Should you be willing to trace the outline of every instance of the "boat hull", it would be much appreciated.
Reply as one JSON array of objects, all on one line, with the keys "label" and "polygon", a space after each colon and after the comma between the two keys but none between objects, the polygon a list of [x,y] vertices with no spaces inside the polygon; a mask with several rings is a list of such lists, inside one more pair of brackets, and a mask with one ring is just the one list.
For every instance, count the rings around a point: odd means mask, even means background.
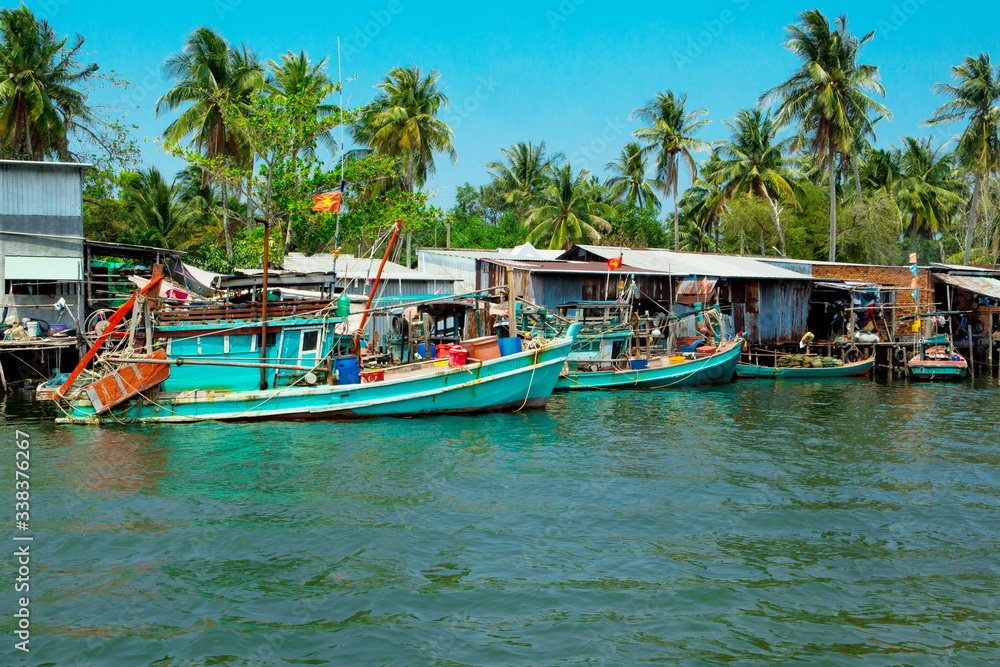
[{"label": "boat hull", "polygon": [[170,423],[210,421],[345,419],[500,411],[545,407],[571,348],[573,338],[562,338],[536,349],[484,362],[473,362],[465,366],[445,367],[414,376],[363,384],[281,388],[247,392],[227,392],[207,390],[145,394],[106,415],[95,415],[93,406],[86,400],[72,402],[68,414],[58,422],[92,424],[126,422],[131,423],[165,422]]},{"label": "boat hull", "polygon": [[955,382],[963,380],[967,374],[968,366],[966,361],[929,361],[911,360],[908,364],[907,369],[909,377],[916,381],[951,381]]},{"label": "boat hull", "polygon": [[738,364],[736,370],[737,376],[741,379],[808,379],[854,377],[865,376],[871,371],[875,363],[874,356],[867,359],[837,367],[813,368],[790,368],[768,367],[746,364]]},{"label": "boat hull", "polygon": [[595,372],[575,371],[559,378],[556,387],[556,391],[570,391],[624,389],[662,389],[678,387],[731,383],[744,344],[742,339],[731,344],[729,348],[716,353],[712,356],[663,367]]}]

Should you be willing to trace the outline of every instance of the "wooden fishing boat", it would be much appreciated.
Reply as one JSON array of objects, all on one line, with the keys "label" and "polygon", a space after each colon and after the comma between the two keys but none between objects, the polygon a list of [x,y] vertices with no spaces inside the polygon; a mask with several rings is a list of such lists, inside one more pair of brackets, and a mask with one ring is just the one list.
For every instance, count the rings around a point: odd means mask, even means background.
[{"label": "wooden fishing boat", "polygon": [[907,362],[907,371],[910,378],[919,381],[959,381],[965,378],[968,370],[968,364],[965,358],[954,350],[950,337],[946,335],[937,335],[921,341],[918,353]]},{"label": "wooden fishing boat", "polygon": [[572,370],[563,374],[556,383],[556,390],[568,391],[582,390],[637,389],[660,389],[728,383],[733,379],[738,361],[743,350],[744,340],[739,337],[736,341],[722,342],[712,354],[697,354],[695,358],[662,356],[646,360],[636,360],[625,362],[626,368],[599,368],[595,370]]},{"label": "wooden fishing boat", "polygon": [[[98,415],[95,405],[85,396],[71,401],[66,416],[59,422],[92,424],[123,422],[192,422],[209,420],[310,419],[340,419],[387,416],[410,416],[449,413],[470,413],[544,407],[549,399],[572,345],[572,337],[548,340],[538,348],[485,361],[470,358],[463,366],[448,366],[448,360],[433,360],[384,369],[378,381],[327,385],[310,385],[294,382],[282,387],[244,391],[220,389],[191,389],[179,391],[155,391],[143,393],[117,408]],[[130,363],[142,367],[151,360],[133,358]],[[215,373],[221,375],[225,368],[217,367]]]},{"label": "wooden fishing boat", "polygon": [[[52,398],[69,403],[60,422],[91,424],[127,422],[193,422],[209,420],[326,419],[480,412],[542,407],[547,403],[581,325],[572,325],[564,336],[530,342],[523,347],[502,346],[495,335],[465,340],[444,359],[421,359],[412,353],[417,329],[407,323],[406,358],[391,354],[371,355],[360,339],[388,255],[400,227],[398,222],[358,324],[348,311],[340,311],[341,299],[269,303],[268,271],[248,283],[250,300],[164,306],[154,296],[163,268],[155,266],[152,280],[133,296],[109,319],[107,328]],[[95,357],[112,334],[124,339],[124,346],[99,358],[100,377],[83,388],[74,384],[86,365]],[[430,313],[423,312],[421,332],[428,349],[432,334]],[[132,311],[127,334],[116,329]]]},{"label": "wooden fishing boat", "polygon": [[867,359],[838,366],[807,368],[785,367],[771,367],[739,363],[736,368],[737,377],[741,379],[808,379],[857,377],[866,375],[874,368],[875,360],[874,356]]}]

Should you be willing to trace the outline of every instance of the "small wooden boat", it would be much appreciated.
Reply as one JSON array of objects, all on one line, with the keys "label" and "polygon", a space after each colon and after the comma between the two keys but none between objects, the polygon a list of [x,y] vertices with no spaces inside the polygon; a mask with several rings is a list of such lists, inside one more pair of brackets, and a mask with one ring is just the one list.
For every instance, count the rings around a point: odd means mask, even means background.
[{"label": "small wooden boat", "polygon": [[868,375],[875,363],[874,356],[867,359],[839,366],[808,368],[798,367],[770,367],[748,364],[738,364],[736,370],[737,378],[744,379],[805,379],[855,377]]},{"label": "small wooden boat", "polygon": [[907,371],[911,379],[921,381],[959,381],[965,378],[968,368],[968,364],[964,357],[954,350],[950,337],[946,335],[937,335],[921,341],[918,353],[907,362]]},{"label": "small wooden boat", "polygon": [[727,383],[732,381],[739,358],[743,350],[744,340],[739,338],[734,341],[723,342],[712,354],[703,354],[691,359],[678,357],[657,357],[652,359],[627,362],[631,367],[606,370],[577,370],[564,373],[559,379],[555,387],[557,391],[625,389],[661,389],[688,386],[697,386]]}]

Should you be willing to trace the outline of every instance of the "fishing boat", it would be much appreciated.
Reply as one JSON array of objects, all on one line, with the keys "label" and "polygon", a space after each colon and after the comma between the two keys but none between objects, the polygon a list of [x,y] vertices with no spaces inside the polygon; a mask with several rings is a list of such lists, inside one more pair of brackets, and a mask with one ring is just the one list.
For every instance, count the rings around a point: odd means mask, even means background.
[{"label": "fishing boat", "polygon": [[[446,359],[412,354],[401,360],[373,353],[360,341],[381,276],[381,266],[362,314],[352,314],[345,298],[270,302],[267,271],[247,290],[251,300],[163,305],[158,292],[163,267],[156,266],[152,279],[114,313],[101,335],[52,398],[66,411],[60,422],[78,424],[222,421],[273,419],[304,420],[461,413],[539,408],[547,403],[580,326],[570,327],[563,337],[533,341],[503,353],[497,336],[485,336],[451,345]],[[103,350],[97,368],[99,378],[82,386],[76,383],[84,369]],[[413,338],[431,333],[413,326]],[[413,341],[403,341],[409,351]]]},{"label": "fishing boat", "polygon": [[689,386],[699,386],[728,383],[733,379],[737,364],[744,347],[744,339],[739,338],[719,344],[711,353],[689,353],[685,355],[663,356],[646,359],[632,359],[609,366],[597,364],[578,365],[576,370],[568,370],[561,375],[556,385],[556,390],[567,391],[582,390],[637,389],[662,389]]},{"label": "fishing boat", "polygon": [[968,364],[965,358],[955,351],[950,336],[942,334],[921,340],[918,352],[907,363],[907,373],[912,380],[925,381],[939,380],[944,381],[959,381],[965,378],[968,368]]},{"label": "fishing boat", "polygon": [[867,375],[875,365],[875,357],[870,358],[851,363],[835,366],[801,367],[784,367],[776,366],[772,367],[741,363],[737,365],[736,370],[737,377],[741,379],[809,379],[858,377]]}]

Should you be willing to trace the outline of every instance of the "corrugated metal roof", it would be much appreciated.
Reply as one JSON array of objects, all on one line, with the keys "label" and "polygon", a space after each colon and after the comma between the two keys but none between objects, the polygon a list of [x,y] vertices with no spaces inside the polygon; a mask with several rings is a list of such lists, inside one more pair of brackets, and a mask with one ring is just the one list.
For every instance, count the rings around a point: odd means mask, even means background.
[{"label": "corrugated metal roof", "polygon": [[957,276],[948,274],[936,274],[936,277],[944,282],[961,288],[971,292],[992,298],[1000,299],[1000,280],[984,277]]},{"label": "corrugated metal roof", "polygon": [[[490,259],[494,264],[527,270],[536,273],[586,273],[607,274],[609,270],[606,262],[588,261],[581,261],[513,260],[508,256],[498,259]],[[624,274],[637,273],[655,275],[669,275],[669,272],[655,271],[636,267],[625,266],[612,272],[614,274]]]},{"label": "corrugated metal roof", "polygon": [[482,249],[453,249],[431,248],[419,248],[418,253],[430,253],[463,257],[473,259],[515,259],[519,257],[523,259],[537,259],[550,261],[555,260],[562,254],[563,250],[553,250],[532,248],[528,254],[516,252],[519,248],[490,250]]},{"label": "corrugated metal roof", "polygon": [[[338,278],[355,279],[373,279],[378,272],[381,258],[362,258],[346,255],[335,257],[331,254],[319,254],[308,256],[301,253],[289,253],[284,260],[284,268],[290,271],[310,272],[335,270]],[[382,279],[413,281],[434,281],[453,282],[457,279],[447,275],[428,273],[414,270],[393,262],[387,261],[382,272]]]},{"label": "corrugated metal roof", "polygon": [[770,265],[760,261],[744,257],[695,253],[683,253],[660,249],[647,249],[637,250],[614,247],[580,245],[576,247],[606,259],[622,255],[625,266],[645,269],[651,272],[698,276],[704,275],[722,278],[750,278],[788,280],[810,280],[809,276]]},{"label": "corrugated metal roof", "polygon": [[941,263],[931,263],[930,265],[933,269],[940,268],[952,271],[957,271],[983,274],[1000,275],[1000,270],[987,267],[961,265],[957,265]]}]

